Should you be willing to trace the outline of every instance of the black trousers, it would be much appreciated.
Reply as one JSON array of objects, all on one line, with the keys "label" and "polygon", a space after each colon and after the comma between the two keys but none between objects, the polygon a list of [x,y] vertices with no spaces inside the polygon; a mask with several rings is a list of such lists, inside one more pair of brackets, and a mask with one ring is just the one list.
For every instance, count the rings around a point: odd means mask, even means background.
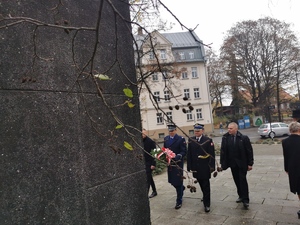
[{"label": "black trousers", "polygon": [[177,196],[176,200],[176,204],[182,204],[183,193],[185,188],[183,185],[184,184],[178,186],[174,186],[174,187],[176,190]]},{"label": "black trousers", "polygon": [[197,179],[200,186],[201,190],[203,194],[203,202],[204,206],[209,207],[210,207],[211,200],[210,197],[211,193],[210,195],[210,180],[208,179]]},{"label": "black trousers", "polygon": [[148,191],[149,191],[151,185],[151,187],[153,192],[156,192],[156,187],[153,179],[152,172],[153,171],[148,172],[147,170],[147,177]]},{"label": "black trousers", "polygon": [[237,192],[239,196],[242,200],[242,202],[247,203],[249,203],[249,192],[248,185],[246,177],[247,173],[247,171],[245,171],[241,170],[238,166],[233,166],[235,167],[231,167],[231,170],[234,181],[237,188]]}]

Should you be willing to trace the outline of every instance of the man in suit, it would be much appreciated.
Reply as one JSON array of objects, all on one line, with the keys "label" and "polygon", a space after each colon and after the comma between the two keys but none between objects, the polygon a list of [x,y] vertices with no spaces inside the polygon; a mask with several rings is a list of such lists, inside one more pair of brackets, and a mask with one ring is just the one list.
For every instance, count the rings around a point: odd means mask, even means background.
[{"label": "man in suit", "polygon": [[[203,194],[203,200],[204,208],[205,212],[210,212],[210,184],[211,172],[215,171],[215,151],[213,141],[209,138],[203,135],[204,131],[204,127],[200,124],[194,124],[194,132],[195,136],[191,137],[188,142],[187,165],[187,171],[193,171],[193,177],[196,178],[200,186],[201,190]],[[199,156],[205,156],[209,154],[210,156],[206,158],[199,158]]]},{"label": "man in suit", "polygon": [[171,163],[168,167],[168,182],[172,184],[176,190],[177,195],[175,209],[177,209],[181,208],[182,204],[182,202],[183,192],[185,188],[183,185],[183,178],[182,180],[183,172],[184,158],[186,154],[187,150],[186,143],[185,139],[177,134],[176,126],[174,125],[168,125],[168,129],[169,133],[164,139],[164,143],[163,147],[168,148],[175,153],[175,157],[172,159]]},{"label": "man in suit", "polygon": [[228,126],[228,132],[222,136],[220,159],[221,167],[224,171],[225,170],[230,167],[235,184],[237,188],[237,192],[239,197],[236,201],[237,203],[242,202],[245,209],[249,209],[249,192],[248,185],[246,177],[248,171],[252,170],[253,163],[254,163],[252,146],[248,136],[244,135],[238,131],[238,126],[235,122],[231,122]]},{"label": "man in suit", "polygon": [[144,128],[142,131],[143,143],[144,151],[145,149],[144,156],[146,166],[146,170],[148,187],[148,193],[151,185],[152,190],[152,194],[148,197],[151,198],[157,196],[157,192],[155,184],[153,179],[152,172],[155,168],[156,167],[156,163],[155,159],[151,156],[151,150],[155,149],[156,148],[156,144],[155,143],[152,139],[147,136],[147,132]]}]

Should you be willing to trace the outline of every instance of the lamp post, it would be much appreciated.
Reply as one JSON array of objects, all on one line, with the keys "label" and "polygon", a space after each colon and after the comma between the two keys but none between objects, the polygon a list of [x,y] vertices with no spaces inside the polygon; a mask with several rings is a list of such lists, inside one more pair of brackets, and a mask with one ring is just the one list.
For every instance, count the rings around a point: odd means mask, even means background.
[{"label": "lamp post", "polygon": [[300,99],[300,94],[299,87],[298,74],[296,69],[296,79],[297,85],[298,97],[299,101]]}]

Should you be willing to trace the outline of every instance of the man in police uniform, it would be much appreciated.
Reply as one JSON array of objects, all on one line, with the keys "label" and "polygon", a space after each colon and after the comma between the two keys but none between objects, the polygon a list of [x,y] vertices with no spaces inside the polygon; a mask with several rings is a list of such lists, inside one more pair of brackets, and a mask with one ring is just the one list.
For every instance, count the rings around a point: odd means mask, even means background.
[{"label": "man in police uniform", "polygon": [[168,127],[169,135],[164,138],[164,148],[168,148],[176,154],[174,158],[172,159],[171,163],[168,167],[168,182],[172,184],[176,190],[177,195],[175,209],[177,209],[181,208],[182,204],[182,202],[183,192],[185,188],[183,185],[183,178],[182,180],[183,172],[184,157],[186,154],[187,150],[186,143],[185,139],[177,134],[176,126],[174,125],[168,125]]},{"label": "man in police uniform", "polygon": [[[210,212],[210,202],[211,204],[210,195],[210,184],[211,172],[215,171],[215,151],[213,141],[209,138],[203,135],[204,129],[203,125],[198,123],[194,125],[194,132],[195,136],[191,137],[188,142],[187,165],[187,171],[193,171],[193,177],[197,179],[203,194],[203,200],[204,208],[205,212]],[[208,158],[204,156],[211,155]],[[203,156],[201,159],[199,156]]]}]

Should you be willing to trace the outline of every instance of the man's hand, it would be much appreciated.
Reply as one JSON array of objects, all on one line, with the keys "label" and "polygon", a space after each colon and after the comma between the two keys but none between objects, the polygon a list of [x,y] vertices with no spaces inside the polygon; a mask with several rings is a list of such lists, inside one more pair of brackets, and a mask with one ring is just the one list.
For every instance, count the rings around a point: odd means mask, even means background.
[{"label": "man's hand", "polygon": [[150,166],[151,170],[155,170],[156,167],[152,165],[151,164],[151,168]]},{"label": "man's hand", "polygon": [[181,160],[182,156],[181,154],[177,154],[174,158],[174,161],[178,161]]},{"label": "man's hand", "polygon": [[252,170],[252,166],[249,166],[248,164],[248,171]]}]

